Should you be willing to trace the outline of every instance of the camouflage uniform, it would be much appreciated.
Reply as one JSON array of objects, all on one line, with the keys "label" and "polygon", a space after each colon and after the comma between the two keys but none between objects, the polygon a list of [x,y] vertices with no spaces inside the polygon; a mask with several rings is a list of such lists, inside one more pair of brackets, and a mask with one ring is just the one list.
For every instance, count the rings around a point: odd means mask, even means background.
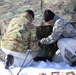
[{"label": "camouflage uniform", "polygon": [[[42,43],[39,44],[40,50],[39,49],[39,54],[40,56],[40,53],[42,57],[46,57],[51,61],[52,61],[52,57],[53,57],[58,48],[57,46],[57,42],[54,42],[54,43],[46,45],[47,44],[40,44]],[[42,38],[45,38],[49,36],[50,35],[51,35],[52,30],[53,26],[49,25],[46,25],[44,22],[43,26],[38,26],[37,29],[37,33],[36,31],[37,35],[37,37],[40,41]],[[45,32],[45,30],[46,30],[46,31]],[[43,54],[41,54],[41,53],[42,53]]]},{"label": "camouflage uniform", "polygon": [[[53,31],[52,31],[52,34],[47,37],[47,38],[44,38],[41,40],[41,43],[43,43],[43,44],[50,44],[59,39],[61,36],[66,38],[76,38],[76,30],[73,28],[73,26],[66,21],[65,19],[60,18],[60,17],[56,16],[54,18],[53,22],[52,22],[52,25],[55,25],[53,26]],[[68,24],[67,23],[68,23]],[[67,24],[67,25],[66,25]]]},{"label": "camouflage uniform", "polygon": [[[65,57],[64,55],[65,55],[65,48],[72,52],[73,55],[75,55],[76,56],[76,46],[74,45],[73,46],[70,46],[70,44],[69,44],[70,42],[69,43],[65,41],[65,46],[63,46],[64,44],[60,42],[64,42],[64,40],[61,40],[63,38],[63,39],[67,39],[67,41],[70,41],[72,39],[71,43],[75,44],[76,43],[76,31],[74,28],[70,23],[68,23],[65,19],[61,18],[56,15],[55,16],[53,22],[52,22],[52,25],[53,25],[53,31],[52,31],[51,35],[49,35],[47,38],[43,38],[40,41],[42,44],[50,44],[58,40],[58,46],[60,50],[64,60],[64,62],[66,58]],[[68,61],[72,63],[74,61],[75,61],[75,60],[72,61],[72,60],[70,61]],[[68,53],[66,54],[66,57],[67,57],[67,54],[70,53],[67,51]],[[62,47],[65,47],[62,49]],[[70,48],[71,50],[69,50]],[[62,46],[60,47],[60,46]],[[69,57],[70,58],[70,56]],[[68,38],[68,39],[67,39]],[[61,40],[61,41],[60,41]],[[65,59],[64,59],[65,58]],[[74,58],[75,59],[75,58]]]},{"label": "camouflage uniform", "polygon": [[[6,32],[3,37],[1,41],[1,47],[5,49],[9,50],[13,52],[21,53],[26,53],[27,50],[31,49],[32,53],[37,53],[38,49],[38,44],[35,33],[36,32],[36,28],[30,23],[32,22],[31,17],[28,13],[24,13],[26,14],[20,14],[22,15],[15,17],[17,18],[12,19]],[[20,57],[20,54],[19,56],[15,55],[18,57]],[[11,54],[13,55],[15,53]],[[25,58],[24,56],[23,60]]]}]

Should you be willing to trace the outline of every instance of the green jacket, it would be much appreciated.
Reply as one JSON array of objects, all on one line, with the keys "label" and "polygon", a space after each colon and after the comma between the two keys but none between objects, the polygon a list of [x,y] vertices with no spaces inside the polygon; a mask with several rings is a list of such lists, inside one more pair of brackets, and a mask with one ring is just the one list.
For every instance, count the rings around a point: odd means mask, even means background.
[{"label": "green jacket", "polygon": [[31,22],[31,16],[30,15],[26,13],[25,15],[21,15],[11,20],[11,21],[6,32],[3,37],[1,41],[1,46],[6,49],[18,52],[22,52],[23,53],[27,51],[29,49],[30,49],[34,52],[36,52],[38,49],[38,43],[36,37],[36,29],[33,25],[33,28],[31,24],[32,20]]}]

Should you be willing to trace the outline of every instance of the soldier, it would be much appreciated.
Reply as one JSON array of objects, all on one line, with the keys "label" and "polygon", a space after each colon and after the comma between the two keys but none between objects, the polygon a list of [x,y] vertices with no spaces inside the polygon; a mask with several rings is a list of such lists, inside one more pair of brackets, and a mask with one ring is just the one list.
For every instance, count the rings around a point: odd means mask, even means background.
[{"label": "soldier", "polygon": [[49,37],[43,38],[40,40],[40,43],[45,44],[51,44],[56,41],[57,41],[57,45],[60,51],[61,51],[61,55],[62,55],[64,61],[70,65],[75,66],[76,66],[76,31],[72,25],[64,19],[59,17],[60,16],[58,16],[53,12],[52,11],[47,9],[47,10],[44,11],[44,19],[46,23],[52,25],[53,27],[51,35],[47,36]]},{"label": "soldier", "polygon": [[24,60],[25,60],[24,67],[26,64],[31,65],[33,64],[33,59],[35,56],[37,52],[38,48],[37,40],[36,37],[35,33],[36,29],[32,24],[32,22],[34,19],[34,12],[31,10],[26,10],[26,11],[19,16],[18,16],[10,21],[10,23],[6,32],[3,37],[1,41],[1,47],[3,52],[5,52],[6,56],[6,64],[5,68],[7,69],[10,67],[8,66],[14,65],[12,66],[17,66],[17,67],[22,65]]},{"label": "soldier", "polygon": [[[39,46],[40,48],[38,52],[38,57],[41,57],[39,58],[45,61],[48,59],[50,61],[52,61],[53,56],[54,56],[56,51],[58,50],[57,44],[56,40],[54,43],[50,44],[46,45],[48,44],[43,44],[39,43]],[[54,27],[49,24],[47,24],[44,22],[40,25],[42,26],[38,26],[37,29],[36,33],[37,37],[38,40],[42,40],[40,39],[45,38],[49,36],[50,34],[51,36],[52,28]],[[46,30],[46,31],[45,32],[45,30]],[[38,59],[38,58],[37,57],[37,59]]]}]

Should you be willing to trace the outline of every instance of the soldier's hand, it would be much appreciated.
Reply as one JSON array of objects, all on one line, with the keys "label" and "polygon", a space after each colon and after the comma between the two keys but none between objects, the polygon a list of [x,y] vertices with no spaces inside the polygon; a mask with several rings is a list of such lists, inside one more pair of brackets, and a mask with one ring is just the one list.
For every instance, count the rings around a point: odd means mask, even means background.
[{"label": "soldier's hand", "polygon": [[46,38],[42,38],[40,41],[40,43],[45,44],[46,42]]}]

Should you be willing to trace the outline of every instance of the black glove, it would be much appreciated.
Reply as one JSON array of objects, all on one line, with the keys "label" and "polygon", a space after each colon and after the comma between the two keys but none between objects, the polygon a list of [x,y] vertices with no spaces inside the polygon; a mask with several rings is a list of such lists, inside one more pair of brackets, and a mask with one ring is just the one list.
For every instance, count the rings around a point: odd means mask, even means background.
[{"label": "black glove", "polygon": [[47,44],[43,44],[39,42],[39,44],[38,42],[39,47],[43,48],[47,47]]}]

